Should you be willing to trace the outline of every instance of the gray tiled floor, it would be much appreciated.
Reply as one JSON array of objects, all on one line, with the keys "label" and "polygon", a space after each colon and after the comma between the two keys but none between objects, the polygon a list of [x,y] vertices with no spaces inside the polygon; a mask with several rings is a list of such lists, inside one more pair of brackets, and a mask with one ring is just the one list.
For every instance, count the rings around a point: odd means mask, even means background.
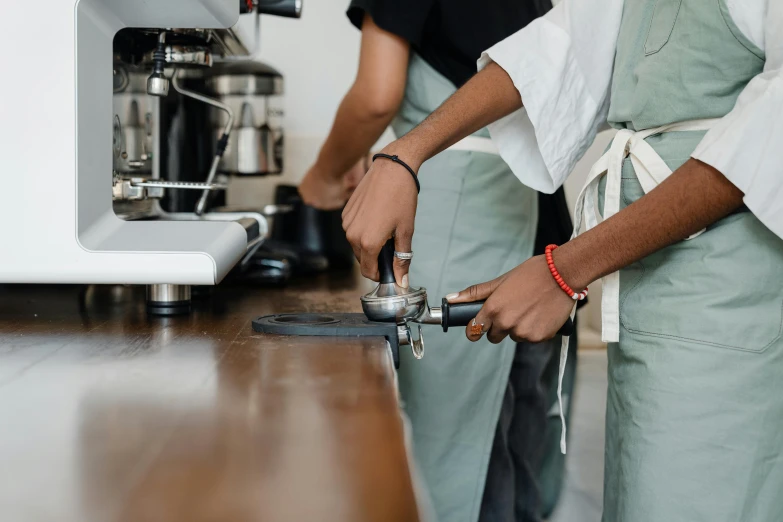
[{"label": "gray tiled floor", "polygon": [[603,481],[604,428],[607,378],[606,366],[607,362],[605,350],[580,351],[569,440],[568,455],[566,463],[566,480],[559,505],[549,522],[599,522],[601,518]]}]

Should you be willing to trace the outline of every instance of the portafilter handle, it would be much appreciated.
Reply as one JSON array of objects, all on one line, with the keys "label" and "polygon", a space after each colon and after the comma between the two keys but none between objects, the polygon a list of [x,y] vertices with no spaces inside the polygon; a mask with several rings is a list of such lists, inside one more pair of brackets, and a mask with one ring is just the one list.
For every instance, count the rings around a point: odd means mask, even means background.
[{"label": "portafilter handle", "polygon": [[302,11],[302,0],[256,0],[258,7],[258,12],[262,14],[269,14],[283,17],[300,18]]},{"label": "portafilter handle", "polygon": [[379,281],[381,284],[395,284],[394,265],[394,258],[395,246],[394,237],[385,244],[380,253],[378,259],[378,265],[380,277]]},{"label": "portafilter handle", "polygon": [[[441,315],[442,313],[441,322],[444,332],[447,332],[450,327],[464,327],[470,324],[477,315],[486,301],[480,301],[468,303],[450,304],[445,298],[442,300]],[[571,336],[574,332],[574,324],[570,317],[558,332],[559,335],[566,336]]]}]

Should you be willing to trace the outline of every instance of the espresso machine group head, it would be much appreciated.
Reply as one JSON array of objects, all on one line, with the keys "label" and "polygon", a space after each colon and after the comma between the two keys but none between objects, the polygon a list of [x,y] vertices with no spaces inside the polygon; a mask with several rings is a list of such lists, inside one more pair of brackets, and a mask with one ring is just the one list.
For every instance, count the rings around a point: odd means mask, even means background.
[{"label": "espresso machine group head", "polygon": [[[190,285],[216,285],[264,240],[269,229],[263,212],[211,212],[209,206],[235,173],[224,165],[225,152],[231,150],[236,121],[258,130],[267,124],[266,116],[247,117],[219,99],[220,93],[192,87],[191,83],[206,85],[208,72],[224,63],[249,62],[252,53],[233,29],[241,13],[267,13],[297,17],[301,12],[301,0],[39,0],[33,8],[28,2],[1,2],[0,19],[14,21],[4,29],[8,39],[21,44],[0,59],[3,71],[26,71],[25,80],[0,83],[0,116],[5,123],[0,131],[0,153],[6,203],[0,206],[0,234],[4,244],[0,275],[1,283],[150,284],[151,310],[168,313],[186,310]],[[167,203],[184,193],[195,195],[196,203],[187,208],[175,208]],[[268,146],[276,141],[268,135],[252,151],[274,152]],[[194,141],[189,138],[193,122],[205,141]],[[219,137],[214,136],[218,111],[223,128]],[[30,19],[34,15],[35,31],[20,21]],[[198,159],[190,164],[182,161],[183,156]],[[44,56],[46,67],[36,66]]]}]

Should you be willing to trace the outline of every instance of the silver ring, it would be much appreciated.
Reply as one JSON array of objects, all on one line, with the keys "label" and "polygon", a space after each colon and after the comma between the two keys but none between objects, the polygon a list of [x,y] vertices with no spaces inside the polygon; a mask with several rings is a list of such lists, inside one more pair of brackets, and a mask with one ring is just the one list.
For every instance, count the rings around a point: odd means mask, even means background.
[{"label": "silver ring", "polygon": [[402,260],[411,260],[413,257],[413,252],[406,253],[404,252],[396,252],[395,250],[394,255],[395,257]]}]

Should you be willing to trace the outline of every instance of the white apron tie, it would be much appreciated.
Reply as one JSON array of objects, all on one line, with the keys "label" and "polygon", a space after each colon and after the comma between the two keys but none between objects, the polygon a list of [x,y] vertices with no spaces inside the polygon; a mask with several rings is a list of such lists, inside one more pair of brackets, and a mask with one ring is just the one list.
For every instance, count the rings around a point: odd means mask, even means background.
[{"label": "white apron tie", "polygon": [[499,151],[495,145],[491,138],[474,136],[468,136],[446,149],[450,151],[459,151],[480,152],[495,155],[500,155]]},{"label": "white apron tie", "polygon": [[[479,152],[499,156],[500,152],[494,143],[491,138],[471,135],[464,138],[446,149],[446,150],[451,151]],[[401,137],[396,135],[391,128],[389,128],[398,140]]]},{"label": "white apron tie", "polygon": [[[602,221],[611,217],[620,211],[622,169],[625,158],[630,157],[636,175],[646,195],[672,174],[672,170],[645,140],[650,137],[667,132],[708,130],[718,119],[705,119],[677,123],[637,132],[626,129],[620,130],[615,136],[609,149],[592,167],[584,187],[579,195],[575,206],[573,239],[579,234],[583,224],[586,230],[590,230]],[[619,342],[619,302],[620,284],[619,271],[603,277],[602,316],[602,342]],[[562,400],[562,384],[567,362],[569,337],[563,337],[560,356],[557,395],[562,426],[561,441],[561,452],[566,454],[566,434],[565,413]],[[599,185],[603,175],[607,177],[603,215],[599,211]],[[692,239],[704,231],[700,231],[687,239]],[[571,314],[572,321],[576,311],[576,305]]]}]

